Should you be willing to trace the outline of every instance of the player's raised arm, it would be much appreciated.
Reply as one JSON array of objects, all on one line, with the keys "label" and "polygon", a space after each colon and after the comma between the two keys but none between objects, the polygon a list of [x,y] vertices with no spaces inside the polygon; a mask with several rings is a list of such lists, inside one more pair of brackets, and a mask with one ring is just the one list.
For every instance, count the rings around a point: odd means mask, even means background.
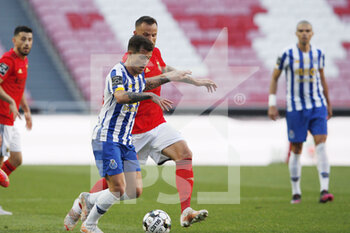
[{"label": "player's raised arm", "polygon": [[277,83],[280,76],[282,72],[282,70],[278,69],[274,69],[272,77],[270,84],[269,96],[268,109],[268,115],[272,120],[276,120],[279,115],[278,110],[276,106],[277,102],[276,97],[277,87]]},{"label": "player's raised arm", "polygon": [[[212,92],[216,91],[217,86],[216,83],[209,79],[197,79],[190,77],[192,76],[187,75],[181,79],[175,80],[174,81],[186,83],[191,84],[195,86],[204,86],[207,88],[208,92]],[[166,74],[166,73],[176,71],[176,69],[168,65],[163,69],[163,73]]]},{"label": "player's raised arm", "polygon": [[172,82],[179,81],[185,79],[187,79],[191,73],[191,71],[185,70],[187,71],[177,70],[175,71],[173,71],[162,74],[151,78],[147,78],[146,80],[146,84],[145,91],[153,89],[168,82]]},{"label": "player's raised arm", "polygon": [[173,102],[171,101],[156,95],[156,94],[149,92],[140,93],[128,92],[124,90],[116,90],[114,94],[115,97],[117,102],[123,104],[129,104],[138,102],[144,100],[151,99],[154,103],[158,104],[161,108],[163,110],[169,111],[171,109]]}]

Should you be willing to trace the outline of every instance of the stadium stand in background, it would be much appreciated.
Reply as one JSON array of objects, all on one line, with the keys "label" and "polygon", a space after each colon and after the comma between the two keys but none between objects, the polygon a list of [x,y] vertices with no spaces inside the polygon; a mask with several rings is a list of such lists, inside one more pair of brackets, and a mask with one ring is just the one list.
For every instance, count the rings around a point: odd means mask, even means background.
[{"label": "stadium stand in background", "polygon": [[[42,28],[77,87],[86,101],[90,100],[92,95],[90,85],[90,67],[91,57],[96,54],[123,54],[128,40],[132,34],[135,20],[142,15],[150,15],[156,18],[159,24],[159,33],[157,43],[167,64],[182,69],[190,69],[194,71],[194,75],[200,77],[208,77],[219,83],[218,94],[206,95],[204,90],[186,85],[164,85],[163,94],[176,102],[179,108],[192,109],[215,104],[221,99],[227,98],[231,109],[265,109],[268,95],[268,87],[274,63],[278,53],[287,45],[296,42],[294,34],[296,23],[302,19],[310,20],[314,24],[315,35],[312,42],[318,46],[324,48],[326,53],[326,73],[330,90],[330,97],[335,109],[349,109],[350,105],[350,80],[350,0],[311,0],[307,2],[300,0],[277,1],[273,0],[192,0],[133,0],[64,0],[58,1],[28,0],[29,5]],[[31,72],[39,72],[41,77],[30,74],[28,88],[32,94],[33,102],[40,101],[38,87],[53,95],[49,86],[44,88],[45,81],[35,81],[40,78],[48,81],[45,72],[49,70],[57,72],[53,75],[59,80],[64,80],[49,57],[45,57],[46,62],[35,62],[35,53],[52,54],[39,49],[41,43],[36,41],[33,53],[29,58],[31,63],[42,65],[31,66]],[[225,40],[218,40],[219,35],[228,38],[227,51],[213,52],[213,44],[225,45]],[[278,93],[280,104],[284,104],[285,83],[281,82]],[[71,90],[64,86],[65,82],[61,81],[61,84],[54,84],[55,89]],[[25,17],[23,7],[28,6],[22,3],[18,12],[12,12]],[[10,8],[22,1],[7,1]],[[235,78],[245,76],[241,81],[235,82]],[[244,98],[243,102],[236,99],[237,95]],[[12,30],[14,24],[4,26]],[[224,57],[227,52],[227,65]],[[101,86],[104,78],[101,73]],[[303,9],[297,6],[304,4]],[[71,97],[72,102],[78,100]],[[9,47],[9,42],[3,46]],[[47,100],[52,100],[48,94]],[[4,38],[0,36],[2,43]]]},{"label": "stadium stand in background", "polygon": [[[81,111],[81,106],[76,104],[80,100],[76,89],[74,89],[74,83],[61,74],[61,71],[57,64],[45,45],[45,38],[40,34],[40,30],[31,17],[26,5],[22,5],[24,1],[16,1],[3,1],[2,3],[0,17],[0,26],[1,28],[0,39],[5,51],[13,47],[12,40],[14,28],[19,25],[26,25],[33,28],[34,43],[29,58],[29,65],[27,87],[27,93],[31,96],[33,109],[41,109],[45,111],[51,110],[56,111],[60,111],[60,105],[62,110],[68,109],[70,111]],[[68,107],[73,104],[72,108]]]}]

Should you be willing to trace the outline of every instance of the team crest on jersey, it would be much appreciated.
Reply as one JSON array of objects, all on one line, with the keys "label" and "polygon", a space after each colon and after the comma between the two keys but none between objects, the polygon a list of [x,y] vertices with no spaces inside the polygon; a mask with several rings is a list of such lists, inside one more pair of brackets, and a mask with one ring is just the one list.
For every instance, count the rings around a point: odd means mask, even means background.
[{"label": "team crest on jersey", "polygon": [[6,74],[9,68],[7,64],[3,63],[0,63],[0,74],[3,76]]},{"label": "team crest on jersey", "polygon": [[146,73],[150,72],[149,68],[146,67],[145,72]]},{"label": "team crest on jersey", "polygon": [[22,74],[23,72],[21,68],[18,70],[18,74]]},{"label": "team crest on jersey", "polygon": [[295,136],[295,134],[293,130],[289,130],[288,134],[290,139],[293,139]]},{"label": "team crest on jersey", "polygon": [[112,169],[116,169],[118,167],[117,162],[113,159],[111,159],[109,165],[110,168]]}]

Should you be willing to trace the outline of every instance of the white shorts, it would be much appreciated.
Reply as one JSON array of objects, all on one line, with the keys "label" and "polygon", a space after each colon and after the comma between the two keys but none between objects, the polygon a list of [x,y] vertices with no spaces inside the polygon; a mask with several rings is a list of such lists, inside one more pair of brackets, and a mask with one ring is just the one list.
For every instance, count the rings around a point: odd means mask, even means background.
[{"label": "white shorts", "polygon": [[16,127],[14,126],[4,125],[0,124],[0,134],[2,141],[1,145],[0,156],[4,156],[9,157],[10,153],[9,154],[10,151],[17,152],[21,152],[21,149],[20,134]]},{"label": "white shorts", "polygon": [[170,158],[160,153],[165,148],[179,141],[184,140],[180,133],[174,129],[167,123],[163,123],[148,132],[137,134],[133,134],[133,144],[135,147],[140,164],[143,165],[145,164],[149,156],[159,165],[160,165],[169,160],[171,160]]}]

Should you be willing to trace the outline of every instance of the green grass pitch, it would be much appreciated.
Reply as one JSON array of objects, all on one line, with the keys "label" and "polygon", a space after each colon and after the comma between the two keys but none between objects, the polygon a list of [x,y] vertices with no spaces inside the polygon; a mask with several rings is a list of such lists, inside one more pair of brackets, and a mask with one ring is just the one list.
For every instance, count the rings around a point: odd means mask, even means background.
[{"label": "green grass pitch", "polygon": [[[153,209],[161,209],[166,211],[172,219],[172,232],[205,233],[232,232],[313,232],[350,232],[350,169],[346,167],[332,167],[330,189],[335,196],[335,200],[331,203],[323,204],[318,203],[319,197],[319,186],[317,172],[315,167],[304,167],[302,171],[302,203],[298,205],[290,205],[291,196],[287,165],[281,164],[264,167],[240,167],[240,204],[197,204],[197,192],[225,192],[228,188],[228,167],[208,167],[202,166],[194,167],[195,177],[195,184],[192,205],[195,209],[206,208],[209,212],[209,216],[205,222],[195,224],[189,228],[181,228],[179,224],[180,204],[161,204],[156,201],[159,193],[176,194],[176,189],[159,177],[154,185],[145,188],[141,198],[137,199],[137,204],[115,204],[100,221],[99,226],[105,233],[120,232],[124,233],[133,232],[142,232],[142,219],[145,213]],[[0,204],[6,210],[13,212],[13,216],[0,216],[0,233],[12,233],[30,232],[37,233],[50,233],[63,232],[63,220],[73,201],[80,192],[90,190],[90,166],[22,166],[10,176],[11,184],[8,189],[0,188]],[[79,232],[78,226],[73,232]],[[162,174],[162,167],[158,173]]]}]

